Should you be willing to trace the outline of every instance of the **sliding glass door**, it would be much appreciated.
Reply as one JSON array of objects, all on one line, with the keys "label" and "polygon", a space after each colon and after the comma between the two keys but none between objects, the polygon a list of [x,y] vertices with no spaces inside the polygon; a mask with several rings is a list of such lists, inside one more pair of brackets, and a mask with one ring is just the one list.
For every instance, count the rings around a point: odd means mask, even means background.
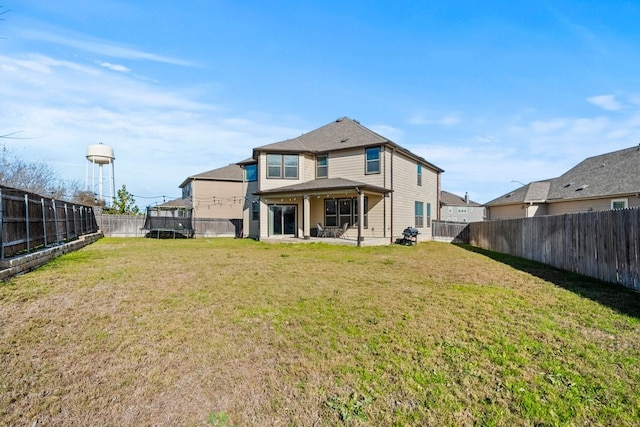
[{"label": "sliding glass door", "polygon": [[271,205],[269,208],[269,236],[291,235],[295,237],[297,226],[296,220],[297,216],[297,205]]}]

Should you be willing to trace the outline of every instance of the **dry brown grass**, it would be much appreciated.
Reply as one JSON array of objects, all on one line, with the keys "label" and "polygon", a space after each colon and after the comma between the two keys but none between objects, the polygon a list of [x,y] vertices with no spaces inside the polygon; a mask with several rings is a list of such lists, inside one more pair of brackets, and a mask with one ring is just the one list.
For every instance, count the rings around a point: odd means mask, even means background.
[{"label": "dry brown grass", "polygon": [[637,425],[640,421],[636,388],[640,380],[640,299],[637,294],[522,261],[445,244],[427,243],[412,247],[347,248],[324,245],[269,245],[248,240],[214,239],[179,240],[105,239],[33,272],[0,285],[0,425],[207,425],[209,414],[223,412],[237,426],[334,425],[545,425],[564,424]]}]

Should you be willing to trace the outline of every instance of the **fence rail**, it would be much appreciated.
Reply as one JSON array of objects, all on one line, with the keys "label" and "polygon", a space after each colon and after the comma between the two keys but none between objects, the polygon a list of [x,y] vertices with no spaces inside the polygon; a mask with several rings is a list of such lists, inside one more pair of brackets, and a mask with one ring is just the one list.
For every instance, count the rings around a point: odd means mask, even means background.
[{"label": "fence rail", "polygon": [[81,235],[97,232],[97,225],[92,207],[64,202],[15,189],[0,186],[0,259],[5,259],[19,254],[28,253],[52,245],[71,241],[76,239]]},{"label": "fence rail", "polygon": [[632,289],[640,291],[640,208],[624,209],[495,221],[469,223],[469,244],[489,250],[508,254],[541,262],[568,271],[574,272],[609,282],[621,284]]}]

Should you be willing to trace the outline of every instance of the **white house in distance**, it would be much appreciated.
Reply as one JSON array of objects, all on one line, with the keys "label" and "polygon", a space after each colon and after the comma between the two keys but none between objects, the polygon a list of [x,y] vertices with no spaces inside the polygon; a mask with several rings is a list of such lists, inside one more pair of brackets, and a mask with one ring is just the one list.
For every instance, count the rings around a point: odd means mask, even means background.
[{"label": "white house in distance", "polygon": [[419,156],[363,126],[357,121],[346,117],[342,117],[326,125],[295,138],[254,148],[252,157],[239,163],[244,169],[244,189],[245,199],[243,221],[244,235],[258,239],[289,238],[303,239],[329,231],[329,235],[347,237],[362,242],[369,239],[388,243],[401,236],[404,228],[413,227],[420,231],[419,239],[431,239],[431,219],[438,219],[441,175],[443,170]]},{"label": "white house in distance", "polygon": [[468,193],[463,197],[457,195],[443,190],[441,191],[440,204],[440,217],[442,221],[461,222],[474,222],[483,221],[485,218],[484,207],[480,204],[469,199]]}]

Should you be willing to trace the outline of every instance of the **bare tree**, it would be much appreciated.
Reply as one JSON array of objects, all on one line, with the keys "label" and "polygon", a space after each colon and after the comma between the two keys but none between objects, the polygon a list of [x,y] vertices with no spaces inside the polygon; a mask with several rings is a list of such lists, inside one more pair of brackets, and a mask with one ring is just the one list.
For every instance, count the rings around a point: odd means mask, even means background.
[{"label": "bare tree", "polygon": [[8,187],[17,188],[26,191],[58,199],[66,199],[69,189],[73,184],[68,183],[61,179],[56,170],[46,163],[25,161],[9,151],[5,144],[0,151],[0,183]]}]

